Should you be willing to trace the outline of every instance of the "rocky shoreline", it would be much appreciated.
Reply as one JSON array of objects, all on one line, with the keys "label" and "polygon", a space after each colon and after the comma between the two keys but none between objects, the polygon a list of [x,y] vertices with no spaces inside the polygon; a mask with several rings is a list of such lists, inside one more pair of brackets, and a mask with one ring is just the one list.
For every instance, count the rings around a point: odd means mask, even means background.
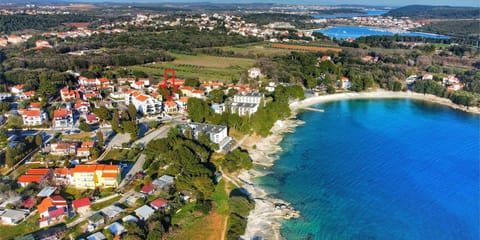
[{"label": "rocky shoreline", "polygon": [[[343,93],[311,97],[301,101],[291,103],[292,116],[288,119],[283,121],[277,121],[271,130],[272,134],[267,137],[263,138],[256,136],[249,136],[247,140],[242,144],[242,148],[247,149],[254,163],[267,168],[272,166],[278,157],[274,155],[282,150],[279,144],[283,138],[283,134],[294,131],[296,127],[305,123],[296,119],[298,111],[313,105],[325,102],[349,99],[412,99],[425,101],[444,105],[459,110],[480,115],[480,109],[476,107],[469,108],[452,103],[449,99],[441,98],[433,95],[410,92],[394,92],[379,90],[374,92],[348,93]],[[283,239],[280,233],[281,221],[286,219],[297,218],[300,216],[300,212],[295,209],[288,203],[280,199],[271,198],[268,193],[254,182],[255,178],[263,176],[268,173],[266,171],[248,170],[240,173],[236,178],[242,182],[243,187],[250,193],[256,204],[255,209],[250,212],[245,233],[241,239],[252,239],[256,237],[261,237],[261,239]]]}]

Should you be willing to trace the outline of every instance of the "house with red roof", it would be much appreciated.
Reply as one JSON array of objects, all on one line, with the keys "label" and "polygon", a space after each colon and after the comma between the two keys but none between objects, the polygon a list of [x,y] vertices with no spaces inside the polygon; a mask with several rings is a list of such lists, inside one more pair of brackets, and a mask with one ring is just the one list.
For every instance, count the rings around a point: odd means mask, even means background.
[{"label": "house with red roof", "polygon": [[60,94],[62,99],[62,101],[66,101],[74,99],[78,99],[80,98],[80,94],[78,90],[70,90],[69,87],[65,87],[60,90]]},{"label": "house with red roof", "polygon": [[50,144],[50,154],[57,156],[65,156],[72,155],[76,154],[77,144],[78,143],[72,142],[56,142],[58,143],[54,143]]},{"label": "house with red roof", "polygon": [[62,168],[55,168],[53,172],[53,179],[52,177],[53,182],[57,185],[61,185],[65,186],[73,183],[73,177],[72,177],[70,169],[64,167]]},{"label": "house with red roof", "polygon": [[47,116],[46,113],[41,110],[37,109],[20,109],[19,108],[18,113],[22,116],[23,124],[27,126],[37,126],[42,124],[47,120]]},{"label": "house with red roof", "polygon": [[80,113],[81,114],[85,114],[89,112],[90,111],[90,107],[89,103],[78,98],[74,105],[74,109]]},{"label": "house with red roof", "polygon": [[61,109],[54,110],[54,118],[52,121],[53,126],[57,128],[61,128],[70,127],[74,125],[73,110],[63,108]]},{"label": "house with red roof", "polygon": [[26,209],[30,209],[34,207],[36,203],[36,199],[33,197],[29,197],[29,198],[23,201],[22,203],[22,207]]},{"label": "house with red roof", "polygon": [[163,199],[157,199],[153,201],[149,204],[153,209],[158,210],[162,208],[166,208],[168,205],[168,201]]},{"label": "house with red roof", "polygon": [[51,173],[51,169],[45,169],[47,168],[43,169],[29,169],[25,174],[20,176],[17,180],[17,182],[20,186],[25,187],[29,184],[32,183],[36,183],[40,185],[44,183],[44,181],[48,179],[49,178]]},{"label": "house with red roof", "polygon": [[42,228],[50,225],[55,224],[63,220],[63,219],[68,213],[68,207],[67,203],[63,197],[59,196],[55,196],[50,198],[51,197],[44,198],[40,204],[36,207],[40,216],[39,221],[40,228]]},{"label": "house with red roof", "polygon": [[161,113],[162,109],[162,104],[156,99],[148,95],[142,93],[138,91],[132,91],[126,95],[125,100],[126,105],[129,105],[131,103],[136,107],[137,111],[138,111],[143,114],[156,114]]},{"label": "house with red roof", "polygon": [[165,102],[164,103],[164,110],[167,114],[174,113],[178,112],[178,107],[176,102],[172,101],[167,101]]},{"label": "house with red roof", "polygon": [[20,85],[16,85],[10,88],[10,92],[14,94],[18,94],[17,95],[21,93],[23,93],[23,85],[19,84]]},{"label": "house with red roof", "polygon": [[77,151],[76,156],[80,158],[86,158],[90,157],[90,148],[83,147],[79,147],[78,149],[77,147],[76,153]]},{"label": "house with red roof", "polygon": [[89,198],[80,198],[82,199],[77,199],[72,201],[72,205],[74,209],[75,210],[81,209],[83,208],[90,207],[91,203],[91,202]]},{"label": "house with red roof", "polygon": [[140,191],[140,192],[144,194],[149,195],[153,194],[155,191],[155,186],[153,184],[150,184],[143,186]]}]

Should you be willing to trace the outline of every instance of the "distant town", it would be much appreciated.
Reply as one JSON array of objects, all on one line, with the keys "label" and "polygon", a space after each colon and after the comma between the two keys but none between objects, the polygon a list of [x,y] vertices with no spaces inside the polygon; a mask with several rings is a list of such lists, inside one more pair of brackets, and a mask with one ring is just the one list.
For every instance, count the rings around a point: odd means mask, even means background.
[{"label": "distant town", "polygon": [[[241,170],[252,169],[252,160],[249,156],[277,122],[291,118],[290,104],[309,98],[338,93],[373,92],[378,90],[412,92],[436,95],[466,109],[480,106],[480,59],[478,53],[478,33],[469,33],[469,23],[462,25],[467,33],[456,32],[450,35],[441,19],[418,19],[411,16],[373,15],[361,14],[366,8],[272,5],[267,4],[256,9],[251,5],[233,6],[220,10],[201,5],[190,12],[185,5],[149,6],[72,4],[68,5],[20,4],[1,5],[0,10],[0,156],[1,162],[0,233],[7,239],[199,239],[199,229],[205,229],[205,239],[237,239],[245,233],[249,212],[255,208],[255,199],[241,186],[247,182],[238,177]],[[363,26],[379,28],[396,33],[434,29],[430,33],[447,37],[433,38],[418,36],[366,36],[338,39],[325,35],[317,30],[338,26]],[[286,219],[297,216],[292,207],[275,202],[275,211]],[[316,18],[311,16],[338,13],[359,14],[349,17]]]}]

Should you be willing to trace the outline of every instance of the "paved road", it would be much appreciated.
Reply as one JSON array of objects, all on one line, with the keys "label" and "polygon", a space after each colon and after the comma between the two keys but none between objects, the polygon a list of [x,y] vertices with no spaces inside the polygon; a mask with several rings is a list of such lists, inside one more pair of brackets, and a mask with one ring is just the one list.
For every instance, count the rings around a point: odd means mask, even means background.
[{"label": "paved road", "polygon": [[[163,126],[160,128],[155,130],[149,134],[140,139],[136,140],[134,144],[139,144],[145,146],[149,142],[155,139],[161,138],[165,138],[167,136],[168,132],[172,126],[173,125],[165,125],[167,126]],[[143,166],[145,162],[146,158],[145,154],[142,153],[129,171],[125,176],[127,176],[131,175],[132,176],[138,172],[143,170]],[[128,183],[128,179],[129,178],[125,177],[119,185],[120,186],[116,189],[121,189]]]}]

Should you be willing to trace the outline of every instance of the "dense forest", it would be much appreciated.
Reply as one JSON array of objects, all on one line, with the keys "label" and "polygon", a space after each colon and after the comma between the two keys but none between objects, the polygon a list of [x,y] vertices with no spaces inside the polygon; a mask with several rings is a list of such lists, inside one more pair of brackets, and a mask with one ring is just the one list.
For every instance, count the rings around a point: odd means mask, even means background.
[{"label": "dense forest", "polygon": [[196,28],[183,28],[179,27],[171,30],[167,30],[158,32],[136,31],[118,34],[102,34],[94,35],[88,38],[76,39],[72,41],[90,49],[97,49],[102,47],[111,48],[122,48],[131,47],[140,49],[163,50],[167,50],[177,52],[190,52],[197,48],[223,46],[247,43],[256,42],[261,40],[254,37],[246,37],[233,34],[227,35],[225,31],[219,29],[211,31],[201,31]]},{"label": "dense forest", "polygon": [[[457,37],[463,38],[472,35],[477,35],[477,40],[480,33],[480,20],[458,20],[454,21],[450,20],[446,21],[433,22],[418,28],[414,29],[414,31],[426,32]],[[478,15],[480,12],[477,11]]]},{"label": "dense forest", "polygon": [[385,14],[386,16],[399,17],[409,17],[413,19],[474,19],[478,18],[479,14],[480,8],[474,7],[463,7],[441,6],[415,5],[411,5],[391,10]]},{"label": "dense forest", "polygon": [[96,18],[92,16],[81,14],[69,14],[67,15],[0,15],[0,31],[8,34],[12,32],[24,30],[28,29],[41,30],[48,30],[53,27],[57,27],[67,22],[89,22]]}]

